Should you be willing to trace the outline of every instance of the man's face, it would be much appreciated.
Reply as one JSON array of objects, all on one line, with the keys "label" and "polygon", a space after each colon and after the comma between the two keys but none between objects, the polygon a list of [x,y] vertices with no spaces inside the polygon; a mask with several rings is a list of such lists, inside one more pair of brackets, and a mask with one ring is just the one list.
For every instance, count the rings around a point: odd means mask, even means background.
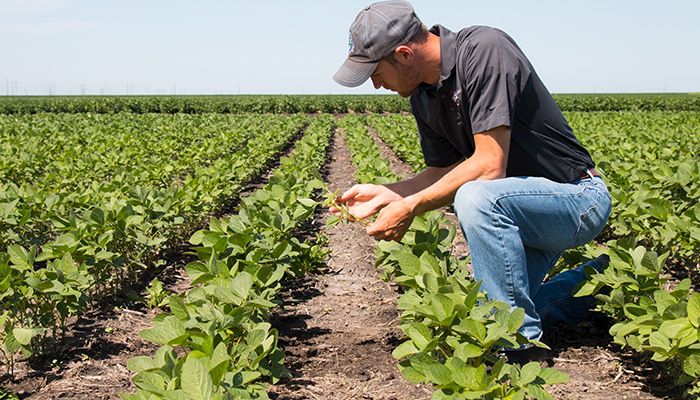
[{"label": "man's face", "polygon": [[385,58],[380,61],[371,77],[375,89],[384,88],[396,92],[403,97],[409,97],[420,83],[419,75],[417,70],[414,65],[402,63],[396,60],[390,61]]}]

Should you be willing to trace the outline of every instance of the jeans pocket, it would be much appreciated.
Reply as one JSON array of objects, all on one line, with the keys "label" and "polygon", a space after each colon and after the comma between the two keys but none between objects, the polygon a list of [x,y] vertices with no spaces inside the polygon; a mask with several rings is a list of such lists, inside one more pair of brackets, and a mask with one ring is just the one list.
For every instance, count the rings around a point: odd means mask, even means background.
[{"label": "jeans pocket", "polygon": [[573,239],[575,246],[579,246],[589,242],[601,233],[606,224],[611,211],[611,202],[610,197],[604,185],[600,184],[595,184],[586,188],[589,193],[586,197],[592,199],[587,208],[579,214],[578,223]]}]

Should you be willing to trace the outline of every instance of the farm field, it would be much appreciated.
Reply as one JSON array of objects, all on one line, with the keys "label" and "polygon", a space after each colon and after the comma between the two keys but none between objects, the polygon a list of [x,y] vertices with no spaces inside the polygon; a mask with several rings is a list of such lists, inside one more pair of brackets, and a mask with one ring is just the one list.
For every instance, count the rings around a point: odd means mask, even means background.
[{"label": "farm field", "polygon": [[424,167],[413,120],[404,101],[394,96],[236,96],[0,98],[0,399],[248,399],[432,399],[493,398],[631,399],[692,398],[700,395],[700,114],[700,95],[561,95],[556,97],[578,138],[589,149],[613,196],[613,215],[597,241],[567,252],[551,275],[606,252],[612,261],[603,274],[593,274],[578,294],[599,296],[599,318],[574,328],[562,327],[547,333],[542,341],[549,349],[550,366],[508,364],[499,358],[499,349],[525,343],[517,333],[524,313],[485,298],[469,274],[469,256],[449,208],[417,218],[402,243],[376,242],[365,234],[363,225],[330,219],[324,205],[333,193],[359,182],[389,183]]}]

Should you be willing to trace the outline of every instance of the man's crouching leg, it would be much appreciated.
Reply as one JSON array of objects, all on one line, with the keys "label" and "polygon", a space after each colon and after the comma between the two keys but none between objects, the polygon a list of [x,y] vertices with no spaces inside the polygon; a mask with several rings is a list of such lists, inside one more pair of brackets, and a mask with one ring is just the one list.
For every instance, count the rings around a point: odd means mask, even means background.
[{"label": "man's crouching leg", "polygon": [[[541,323],[534,303],[530,296],[530,284],[527,263],[526,249],[519,235],[519,229],[514,220],[501,208],[499,200],[503,194],[500,190],[508,186],[493,184],[499,181],[473,181],[465,184],[457,191],[454,202],[454,207],[470,250],[475,279],[482,281],[481,289],[485,291],[489,298],[505,302],[512,307],[522,307],[525,311],[525,320],[520,332],[529,339],[539,339],[542,334]],[[546,267],[542,266],[536,275],[541,275],[540,282],[546,272]]]},{"label": "man's crouching leg", "polygon": [[[598,178],[567,184],[557,183],[544,178],[528,177],[513,177],[504,179],[468,182],[456,192],[454,207],[470,249],[475,278],[482,281],[482,288],[490,298],[506,302],[513,307],[522,307],[526,314],[524,324],[520,332],[529,339],[539,339],[542,334],[542,323],[540,309],[548,317],[563,319],[567,322],[573,321],[585,312],[585,305],[579,301],[572,301],[571,291],[574,280],[580,281],[584,275],[574,271],[552,280],[544,294],[543,278],[565,249],[575,247],[592,240],[604,227],[610,212],[610,198],[604,183]],[[557,309],[566,309],[575,308],[574,312],[560,313]]]}]

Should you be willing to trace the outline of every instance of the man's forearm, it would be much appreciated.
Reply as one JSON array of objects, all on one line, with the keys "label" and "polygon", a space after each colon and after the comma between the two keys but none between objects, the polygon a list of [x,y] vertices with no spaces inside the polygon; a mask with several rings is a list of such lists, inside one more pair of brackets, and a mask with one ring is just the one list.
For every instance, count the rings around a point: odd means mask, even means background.
[{"label": "man's forearm", "polygon": [[454,200],[455,195],[457,191],[464,183],[484,177],[482,167],[471,160],[467,160],[458,165],[432,184],[419,191],[408,196],[405,199],[413,204],[415,214],[419,214],[451,204]]},{"label": "man's forearm", "polygon": [[431,186],[456,166],[460,164],[458,163],[451,166],[441,168],[435,167],[428,167],[414,176],[408,179],[394,183],[385,185],[387,188],[403,197],[406,197],[417,193]]},{"label": "man's forearm", "polygon": [[[388,201],[375,209],[380,211],[376,219],[367,229],[367,233],[377,239],[399,241],[407,231],[415,216],[446,205],[452,202],[458,189],[467,182],[478,179],[496,179],[505,177],[509,147],[510,131],[507,126],[500,126],[485,132],[474,134],[475,150],[471,157],[450,167],[442,169],[429,168],[411,179],[382,187],[383,199]],[[377,188],[376,184],[369,186]]]},{"label": "man's forearm", "polygon": [[482,134],[475,134],[476,152],[472,157],[453,166],[450,170],[429,186],[404,198],[413,210],[414,215],[419,214],[445,206],[452,203],[458,189],[467,182],[479,179],[498,179],[506,176],[506,161],[509,148],[510,130],[506,127],[500,127]]}]

